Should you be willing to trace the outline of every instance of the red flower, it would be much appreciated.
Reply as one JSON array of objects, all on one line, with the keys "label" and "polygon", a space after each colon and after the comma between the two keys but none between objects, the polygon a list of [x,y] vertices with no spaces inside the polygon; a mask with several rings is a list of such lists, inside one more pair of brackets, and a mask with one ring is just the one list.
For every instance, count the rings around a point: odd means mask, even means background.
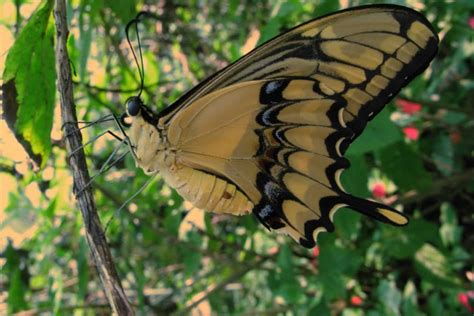
[{"label": "red flower", "polygon": [[317,246],[313,248],[312,251],[313,257],[318,257],[320,253],[320,251],[319,246]]},{"label": "red flower", "polygon": [[268,254],[270,255],[274,255],[279,252],[279,248],[277,246],[273,246],[275,247],[270,247],[272,248],[268,249]]},{"label": "red flower", "polygon": [[400,108],[402,112],[412,115],[420,111],[421,111],[422,105],[418,103],[413,102],[406,100],[401,99],[397,99],[395,103]]},{"label": "red flower", "polygon": [[374,198],[379,199],[381,199],[385,197],[386,195],[386,188],[384,183],[383,182],[379,182],[379,183],[374,184],[371,191]]},{"label": "red flower", "polygon": [[312,250],[312,254],[313,258],[311,260],[312,265],[316,268],[318,267],[318,257],[320,253],[320,249],[319,246],[315,246]]},{"label": "red flower", "polygon": [[463,305],[464,305],[469,312],[474,312],[474,307],[469,303],[470,299],[473,300],[474,300],[474,291],[469,291],[465,293],[459,293],[458,296],[458,301]]},{"label": "red flower", "polygon": [[474,29],[474,16],[472,17],[470,17],[469,21],[469,25],[471,29]]},{"label": "red flower", "polygon": [[361,297],[357,296],[352,296],[350,302],[351,300],[351,304],[355,306],[359,306],[362,305],[363,301]]},{"label": "red flower", "polygon": [[417,140],[419,137],[419,131],[416,127],[412,126],[408,126],[408,127],[403,128],[403,131],[406,137],[411,140]]}]

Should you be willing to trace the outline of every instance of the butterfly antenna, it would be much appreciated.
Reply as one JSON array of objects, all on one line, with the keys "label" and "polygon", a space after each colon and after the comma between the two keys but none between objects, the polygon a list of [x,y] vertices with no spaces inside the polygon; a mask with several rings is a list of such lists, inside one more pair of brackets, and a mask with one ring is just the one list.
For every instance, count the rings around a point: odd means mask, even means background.
[{"label": "butterfly antenna", "polygon": [[128,204],[150,184],[155,178],[155,176],[159,173],[157,173],[152,176],[141,186],[139,190],[129,197],[114,213],[108,220],[104,230],[104,233],[106,233],[110,223],[113,218],[117,215],[118,215],[121,210]]},{"label": "butterfly antenna", "polygon": [[[125,29],[127,41],[130,48],[139,72],[140,80],[140,89],[137,97],[140,97],[144,88],[144,76],[145,78],[144,69],[144,64],[140,38],[138,27],[138,25],[142,16],[154,16],[148,12],[143,11],[138,13],[136,17],[132,20],[128,22]],[[134,24],[137,39],[138,47],[138,58],[130,39],[130,27]]]}]

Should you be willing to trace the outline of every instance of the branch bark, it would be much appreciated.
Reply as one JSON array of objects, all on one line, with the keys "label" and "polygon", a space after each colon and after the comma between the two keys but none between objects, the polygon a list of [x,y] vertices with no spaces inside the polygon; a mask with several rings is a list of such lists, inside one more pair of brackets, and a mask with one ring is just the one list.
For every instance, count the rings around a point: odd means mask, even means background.
[{"label": "branch bark", "polygon": [[[134,311],[128,301],[115,268],[97,213],[94,197],[91,191],[88,187],[79,195],[75,196],[84,221],[86,236],[91,252],[92,257],[97,268],[107,298],[114,313],[120,315],[134,315]],[[68,35],[65,0],[55,0],[55,6],[54,13],[56,29],[56,70],[58,75],[57,86],[60,97],[61,114],[64,125],[65,141],[68,154],[73,150],[82,146],[82,136],[78,130],[76,113],[73,98],[73,92],[71,70],[66,44]],[[83,150],[79,150],[69,158],[69,164],[73,177],[75,194],[83,188],[90,179]]]}]

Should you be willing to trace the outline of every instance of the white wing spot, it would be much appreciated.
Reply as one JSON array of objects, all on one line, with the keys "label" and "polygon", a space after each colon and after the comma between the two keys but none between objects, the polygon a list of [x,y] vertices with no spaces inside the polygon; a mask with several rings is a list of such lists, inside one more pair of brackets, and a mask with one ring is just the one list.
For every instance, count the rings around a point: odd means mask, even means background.
[{"label": "white wing spot", "polygon": [[261,218],[265,218],[270,215],[273,211],[273,210],[270,205],[267,204],[266,206],[259,211],[259,215]]}]

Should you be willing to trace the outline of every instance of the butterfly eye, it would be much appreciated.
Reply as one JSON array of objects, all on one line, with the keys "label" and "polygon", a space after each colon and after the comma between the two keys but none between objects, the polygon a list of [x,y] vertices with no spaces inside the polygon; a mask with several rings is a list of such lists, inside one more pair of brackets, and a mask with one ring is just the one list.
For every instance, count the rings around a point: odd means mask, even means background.
[{"label": "butterfly eye", "polygon": [[127,114],[131,116],[134,116],[138,115],[143,104],[139,97],[132,97],[127,100]]}]

